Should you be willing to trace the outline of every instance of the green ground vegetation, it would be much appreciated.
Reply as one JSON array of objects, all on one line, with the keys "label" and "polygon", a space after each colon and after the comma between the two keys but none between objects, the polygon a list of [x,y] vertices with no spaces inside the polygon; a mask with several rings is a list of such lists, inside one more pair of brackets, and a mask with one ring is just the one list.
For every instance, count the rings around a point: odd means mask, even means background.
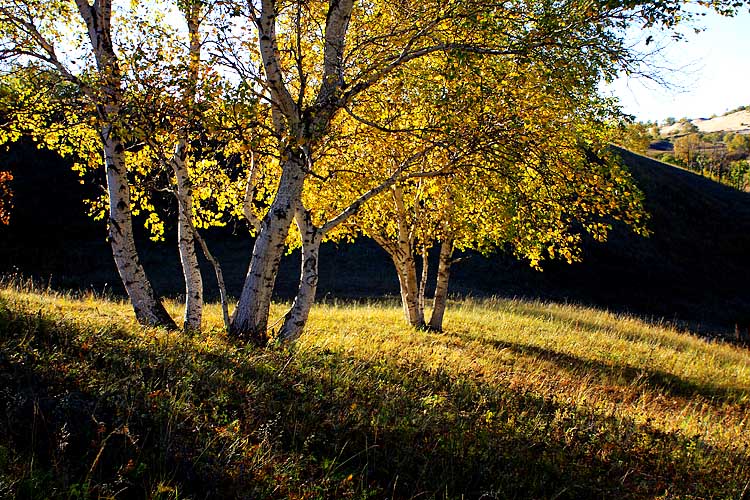
[{"label": "green ground vegetation", "polygon": [[[429,333],[406,327],[395,301],[324,303],[314,309],[306,332],[297,344],[259,349],[231,342],[222,332],[219,307],[209,308],[203,333],[190,335],[137,326],[127,303],[109,298],[32,290],[27,284],[7,283],[0,288],[0,444],[0,498],[746,498],[750,493],[750,354],[746,348],[704,339],[634,318],[576,306],[506,300],[464,300],[451,305],[443,333]],[[273,317],[281,317],[285,305],[274,305]]]}]

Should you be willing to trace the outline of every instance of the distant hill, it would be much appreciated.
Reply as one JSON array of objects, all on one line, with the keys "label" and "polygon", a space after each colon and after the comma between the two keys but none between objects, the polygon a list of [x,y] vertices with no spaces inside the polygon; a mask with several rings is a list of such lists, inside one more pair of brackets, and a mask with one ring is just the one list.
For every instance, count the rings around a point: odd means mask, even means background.
[{"label": "distant hill", "polygon": [[[700,132],[708,133],[713,132],[732,132],[750,134],[750,110],[743,109],[720,116],[709,118],[698,118],[687,121],[696,126]],[[678,135],[685,132],[685,122],[678,122],[674,124],[666,126],[660,128],[660,132],[663,137]]]},{"label": "distant hill", "polygon": [[[735,323],[750,324],[750,195],[700,176],[623,150],[621,154],[645,194],[646,209],[652,214],[650,239],[639,237],[617,226],[606,245],[587,240],[582,263],[571,265],[552,262],[540,274],[506,252],[487,258],[469,252],[454,268],[451,290],[454,294],[516,296],[578,302],[688,324],[696,331],[732,331]],[[92,189],[79,184],[66,162],[29,144],[17,146],[0,161],[14,173],[15,211],[10,227],[0,227],[0,273],[17,271],[48,282],[55,287],[92,289],[123,293],[105,237],[104,224],[89,220],[79,199]],[[319,298],[356,298],[398,294],[398,282],[386,252],[365,238],[353,244],[327,244],[321,249]],[[153,244],[143,234],[139,240],[142,259],[158,290],[170,295],[179,295],[183,290],[174,234],[169,234],[167,243]],[[252,241],[241,227],[208,233],[208,240],[224,267],[230,293],[238,295],[247,267]],[[276,288],[276,295],[285,300],[294,294],[299,266],[298,252],[284,259]],[[212,272],[205,268],[207,290],[213,292]]]}]

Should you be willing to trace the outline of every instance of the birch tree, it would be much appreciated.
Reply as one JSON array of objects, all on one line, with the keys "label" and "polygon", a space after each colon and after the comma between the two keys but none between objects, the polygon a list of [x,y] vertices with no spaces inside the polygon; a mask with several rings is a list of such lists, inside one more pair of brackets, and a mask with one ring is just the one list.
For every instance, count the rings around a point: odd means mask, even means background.
[{"label": "birch tree", "polygon": [[[233,334],[264,342],[271,294],[287,234],[308,179],[315,175],[316,152],[330,138],[331,124],[343,109],[356,106],[358,96],[408,63],[434,53],[471,53],[491,57],[530,59],[538,61],[571,60],[568,55],[587,51],[587,57],[577,63],[598,66],[609,76],[622,66],[637,72],[637,56],[624,44],[623,31],[631,21],[647,25],[672,25],[680,18],[682,2],[531,2],[517,1],[504,3],[423,1],[415,3],[333,1],[326,3],[261,1],[257,3],[232,3],[230,12],[248,23],[226,32],[226,45],[217,55],[268,103],[273,116],[281,174],[268,211],[262,221],[245,282],[233,319]],[[711,2],[716,7],[729,7],[731,2]]]},{"label": "birch tree", "polygon": [[[71,134],[62,140],[61,121],[67,120],[90,141],[94,134],[98,139],[101,162],[105,167],[108,198],[108,234],[116,266],[134,309],[136,317],[143,324],[173,327],[174,323],[156,295],[139,260],[134,240],[131,207],[131,193],[125,159],[125,143],[126,123],[123,105],[123,74],[113,38],[113,8],[111,0],[97,0],[92,4],[86,0],[64,1],[13,0],[0,5],[0,29],[2,33],[0,52],[8,75],[24,72],[23,78],[46,82],[50,87],[22,91],[28,98],[34,91],[43,102],[54,104],[48,113],[71,103],[53,103],[63,88],[77,94],[84,109],[59,109],[68,116],[47,117],[41,121],[15,122],[4,139],[12,139],[23,133],[35,135],[47,146],[63,145],[57,149],[65,153],[71,152]],[[29,112],[38,115],[46,110],[37,109]],[[17,109],[17,103],[9,103],[8,109]],[[53,137],[44,137],[51,127]],[[52,126],[39,129],[39,124]],[[88,120],[85,126],[80,120]],[[18,117],[24,117],[23,110]]]},{"label": "birch tree", "polygon": [[[510,243],[519,254],[529,257],[535,266],[548,254],[574,261],[580,236],[572,227],[581,224],[593,232],[598,227],[596,218],[621,218],[637,226],[641,212],[636,190],[617,165],[602,162],[600,169],[584,159],[581,137],[588,136],[590,155],[596,143],[603,150],[601,137],[576,109],[582,105],[597,109],[602,108],[594,96],[579,91],[575,104],[561,93],[562,86],[540,80],[533,67],[520,67],[516,64],[477,67],[475,76],[464,74],[454,82],[449,70],[455,62],[449,58],[430,58],[408,68],[409,76],[398,75],[373,87],[373,94],[390,96],[387,103],[360,98],[358,115],[350,111],[332,123],[331,134],[338,138],[320,149],[315,176],[307,182],[296,218],[302,250],[302,275],[298,294],[279,334],[282,339],[298,336],[310,309],[317,281],[317,250],[322,240],[350,238],[359,231],[375,239],[391,257],[399,282],[406,321],[417,327],[425,327],[426,254],[438,242],[441,249],[436,295],[430,325],[440,330],[447,297],[447,287],[454,248],[476,248],[486,252]],[[577,189],[596,211],[589,218],[576,211],[573,196]],[[617,204],[612,186],[630,189]],[[352,204],[367,188],[368,203]],[[595,183],[598,187],[585,193],[578,183]],[[416,258],[422,255],[422,276],[417,275]],[[503,91],[496,89],[500,80],[508,85]],[[327,222],[335,219],[340,227]]]},{"label": "birch tree", "polygon": [[[388,95],[387,103],[361,96],[357,114],[349,110],[344,124],[333,124],[339,149],[324,150],[317,164],[318,177],[308,180],[304,204],[313,210],[313,219],[340,208],[358,189],[392,173],[403,164],[412,162],[409,172],[362,207],[355,220],[347,223],[338,238],[360,232],[373,238],[390,255],[398,278],[405,318],[415,327],[426,327],[425,306],[428,254],[433,245],[440,244],[440,257],[431,328],[442,328],[453,250],[473,248],[486,253],[507,245],[537,268],[544,258],[577,259],[581,231],[588,231],[603,240],[610,220],[622,220],[639,230],[643,229],[639,194],[629,177],[606,152],[603,120],[616,117],[616,110],[596,95],[597,72],[582,73],[580,68],[560,68],[551,75],[548,68],[530,62],[465,60],[449,56],[431,57],[409,65],[407,70],[372,88],[375,95]],[[422,257],[422,276],[417,273],[417,258]],[[459,73],[455,69],[461,63],[466,69]],[[336,177],[335,185],[327,180]]]},{"label": "birch tree", "polygon": [[[246,198],[262,200],[251,226],[258,227],[250,265],[232,322],[232,334],[265,343],[271,294],[293,218],[304,227],[305,195],[311,179],[325,179],[317,167],[322,154],[339,140],[336,122],[345,111],[357,116],[364,101],[387,102],[388,94],[377,96],[372,89],[409,69],[411,63],[439,54],[452,54],[458,61],[454,70],[461,73],[478,61],[489,58],[535,64],[549,73],[574,62],[582,74],[610,78],[619,70],[640,71],[638,54],[626,45],[623,33],[628,24],[671,26],[689,15],[682,7],[690,2],[675,0],[660,2],[598,2],[575,0],[556,2],[515,0],[498,4],[475,1],[361,2],[334,0],[327,2],[262,0],[255,2],[224,0],[214,28],[217,40],[207,51],[258,104],[262,114],[257,121],[273,137],[273,149],[263,161],[246,163]],[[34,124],[53,129],[63,120],[67,128],[41,138],[44,143],[79,153],[96,142],[107,171],[110,236],[117,266],[140,322],[152,324],[171,324],[139,264],[132,234],[131,187],[128,182],[125,152],[131,130],[125,98],[130,76],[123,68],[124,55],[116,49],[112,30],[112,0],[55,0],[9,0],[0,7],[1,53],[10,79],[21,69],[40,81],[52,82],[55,92],[63,89],[84,108],[37,109]],[[373,189],[402,181],[407,169],[416,174],[421,170],[420,161],[407,161],[404,168],[367,176],[372,181],[348,199],[353,209],[342,212],[348,218],[360,205],[355,201]],[[729,14],[740,3],[719,0],[699,3]],[[263,191],[255,188],[252,182],[258,164],[269,174]],[[147,15],[155,10],[149,2],[139,6]],[[324,181],[338,187],[341,175]],[[122,31],[138,32],[137,21]],[[342,219],[323,217],[316,225]],[[191,212],[187,204],[182,203],[185,217]],[[192,290],[199,288],[196,279],[190,279]],[[182,195],[187,196],[188,185],[183,183]],[[81,142],[71,140],[78,131]],[[179,161],[184,152],[171,156]]]},{"label": "birch tree", "polygon": [[201,38],[200,27],[204,13],[202,2],[194,0],[184,0],[178,4],[188,28],[188,48],[186,74],[186,87],[183,100],[185,122],[178,127],[176,144],[169,162],[175,178],[175,194],[178,204],[178,246],[185,284],[185,308],[183,326],[185,330],[200,330],[201,325],[203,301],[203,283],[196,251],[196,235],[193,220],[193,189],[188,166],[189,144],[191,137],[191,124],[196,118],[196,102],[200,75],[201,59]]},{"label": "birch tree", "polygon": [[[203,287],[195,246],[197,241],[215,267],[219,282],[223,281],[218,265],[197,233],[194,225],[214,226],[226,211],[213,208],[195,214],[193,184],[197,177],[214,177],[207,167],[216,163],[197,157],[190,151],[207,101],[220,100],[219,78],[201,58],[201,49],[205,36],[200,27],[214,6],[210,2],[179,0],[173,4],[160,2],[131,2],[130,6],[96,2],[91,8],[101,10],[110,20],[106,25],[111,46],[105,50],[111,67],[100,66],[84,30],[77,26],[84,20],[82,7],[69,0],[35,10],[31,2],[16,2],[3,11],[8,17],[8,36],[5,55],[8,72],[3,83],[13,88],[8,105],[14,115],[5,138],[11,140],[22,134],[32,135],[42,145],[74,159],[81,173],[99,168],[101,141],[100,122],[111,121],[110,135],[117,135],[122,150],[116,158],[122,172],[120,193],[127,187],[128,204],[111,204],[112,188],[99,200],[91,200],[91,214],[113,221],[112,210],[130,217],[142,214],[153,239],[163,239],[165,221],[153,197],[157,189],[168,189],[175,194],[177,210],[178,246],[186,288],[183,327],[190,330],[199,329],[203,302]],[[142,293],[131,290],[138,281],[124,275],[122,269],[133,267],[118,257],[117,263],[138,318]],[[110,232],[117,226],[116,236],[132,242],[132,221],[127,224],[110,224]],[[103,115],[102,96],[116,97],[118,115]],[[25,15],[28,19],[28,48],[19,43],[18,22]],[[184,29],[164,21],[170,10],[185,22]],[[113,10],[118,31],[112,32]],[[107,81],[100,75],[117,75]],[[118,242],[112,238],[113,249],[118,247]],[[193,169],[190,164],[200,164],[201,168]],[[228,191],[223,187],[214,192]]]},{"label": "birch tree", "polygon": [[[302,258],[298,291],[291,307],[284,317],[284,321],[277,335],[278,339],[288,341],[296,339],[302,332],[315,298],[318,280],[319,245],[325,240],[336,241],[352,236],[346,224],[373,198],[410,180],[435,178],[445,174],[443,167],[438,165],[433,168],[425,167],[429,157],[433,154],[434,145],[425,145],[417,144],[409,153],[390,169],[390,175],[385,178],[378,178],[363,183],[359,172],[350,168],[338,169],[330,169],[314,183],[309,184],[295,210],[295,221],[298,232],[298,240],[289,242],[293,248],[295,244],[301,247]],[[326,197],[321,187],[327,187],[325,180],[331,177],[339,177],[336,185],[350,186],[349,190],[337,189],[333,199]],[[414,168],[420,164],[423,168]]]},{"label": "birch tree", "polygon": [[[221,85],[211,74],[210,64],[201,59],[205,33],[201,33],[201,26],[214,8],[212,3],[195,0],[179,0],[175,6],[184,25],[181,30],[165,28],[156,25],[139,30],[147,35],[129,41],[132,55],[131,73],[137,77],[129,89],[133,120],[132,124],[143,144],[142,148],[130,155],[131,163],[146,177],[159,177],[160,170],[168,172],[169,184],[161,187],[170,190],[174,195],[177,207],[177,242],[185,288],[185,306],[182,324],[184,330],[200,330],[203,305],[203,282],[197,252],[200,237],[197,232],[194,196],[194,183],[198,175],[195,165],[207,159],[196,156],[193,146],[199,138],[197,132],[207,126],[203,111],[213,101],[221,99]],[[215,262],[205,243],[201,242],[201,246],[209,259]],[[140,191],[140,195],[148,200],[148,193]],[[221,277],[221,271],[216,262],[216,271]],[[156,230],[155,237],[162,237]],[[227,293],[222,289],[221,297]]]}]

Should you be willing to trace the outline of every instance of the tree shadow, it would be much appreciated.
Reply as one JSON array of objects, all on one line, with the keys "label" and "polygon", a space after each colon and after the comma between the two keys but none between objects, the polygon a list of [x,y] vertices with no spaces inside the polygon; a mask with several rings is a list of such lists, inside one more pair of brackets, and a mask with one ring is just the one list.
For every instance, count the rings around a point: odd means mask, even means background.
[{"label": "tree shadow", "polygon": [[[660,495],[736,497],[750,476],[748,450],[717,448],[699,438],[664,432],[649,425],[586,407],[452,373],[417,356],[365,358],[355,352],[317,348],[255,350],[251,348],[197,349],[185,337],[175,333],[169,343],[143,342],[122,328],[84,327],[75,322],[11,309],[0,304],[0,376],[3,381],[0,403],[8,417],[0,422],[0,434],[10,447],[37,458],[39,467],[66,476],[44,484],[70,487],[89,478],[97,493],[106,493],[106,484],[125,489],[119,497],[146,497],[160,480],[180,487],[180,494],[201,498],[362,498],[646,498]],[[589,371],[611,369],[571,357],[510,344],[487,345],[548,358],[564,369],[569,362]],[[60,451],[61,429],[68,429],[67,447]]]},{"label": "tree shadow", "polygon": [[669,395],[684,398],[700,396],[708,400],[718,399],[733,402],[741,402],[747,399],[748,389],[741,387],[723,387],[708,383],[701,383],[659,370],[647,369],[620,363],[607,363],[597,360],[583,358],[544,347],[492,339],[486,339],[475,336],[458,334],[459,337],[465,340],[477,341],[498,350],[508,350],[518,355],[535,357],[553,363],[556,368],[575,375],[584,372],[605,383],[631,387],[637,386],[642,387],[642,392],[655,389]]},{"label": "tree shadow", "polygon": [[[292,406],[282,404],[275,409],[277,415],[287,415],[285,432],[293,428],[298,438],[284,441],[288,448],[322,458],[338,455],[348,448],[346,472],[359,473],[365,481],[377,484],[382,495],[397,498],[435,497],[498,498],[535,498],[652,497],[661,494],[704,495],[728,486],[728,491],[741,491],[741,485],[729,486],[721,461],[737,464],[738,477],[750,478],[746,454],[711,446],[700,438],[665,432],[634,421],[547,398],[526,390],[515,390],[474,380],[458,378],[441,369],[392,359],[369,361],[329,351],[318,361],[324,370],[312,370],[308,365],[297,374]],[[358,379],[355,386],[335,385],[336,380]],[[321,421],[309,422],[308,413],[328,415]],[[700,450],[693,456],[680,456],[683,450]],[[310,387],[319,387],[316,397],[310,398]],[[305,436],[316,436],[312,444]],[[289,385],[282,380],[278,381],[281,387]]]}]

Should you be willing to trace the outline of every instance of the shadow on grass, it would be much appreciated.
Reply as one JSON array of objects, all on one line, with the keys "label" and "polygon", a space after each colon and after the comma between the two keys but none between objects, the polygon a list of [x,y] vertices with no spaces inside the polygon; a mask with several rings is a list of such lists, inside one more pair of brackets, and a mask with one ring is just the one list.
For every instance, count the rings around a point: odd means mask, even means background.
[{"label": "shadow on grass", "polygon": [[[478,303],[490,308],[500,311],[505,311],[535,319],[548,320],[555,322],[561,325],[569,325],[579,330],[583,333],[598,334],[611,328],[607,323],[616,321],[619,316],[635,319],[642,324],[657,328],[672,328],[676,330],[707,341],[729,341],[734,343],[734,330],[730,331],[725,328],[716,327],[707,331],[705,325],[680,321],[675,322],[669,321],[662,317],[651,315],[636,314],[625,310],[607,310],[602,314],[613,315],[602,323],[582,320],[573,313],[560,310],[560,306],[568,306],[572,308],[595,309],[595,306],[586,305],[574,302],[537,302],[533,298],[525,299],[494,297],[485,300],[479,299]],[[618,325],[617,335],[624,339],[636,342],[652,343],[656,340],[652,331],[646,334]],[[689,341],[676,338],[666,338],[660,337],[658,343],[679,351],[691,345]],[[463,302],[459,300],[456,304],[460,306]],[[604,310],[598,309],[600,313]]]},{"label": "shadow on grass", "polygon": [[553,363],[556,368],[577,376],[584,373],[605,384],[625,386],[642,386],[660,391],[668,395],[684,398],[699,396],[709,400],[719,399],[731,402],[740,402],[747,399],[748,389],[741,387],[724,387],[706,383],[699,383],[664,371],[630,366],[622,363],[607,363],[597,360],[583,358],[544,347],[485,338],[464,334],[455,334],[464,340],[476,341],[498,350],[508,350],[519,355],[533,357]]},{"label": "shadow on grass", "polygon": [[88,484],[90,496],[120,492],[117,498],[169,495],[176,486],[180,497],[209,498],[463,498],[648,498],[667,493],[678,496],[736,497],[750,476],[747,451],[717,449],[696,438],[664,433],[647,425],[472,379],[454,377],[440,367],[425,366],[419,358],[365,360],[353,354],[320,349],[259,351],[243,348],[197,349],[186,336],[174,336],[168,341],[147,341],[122,329],[89,327],[0,304],[0,376],[3,380],[0,402],[8,418],[0,422],[0,434],[14,459],[0,463],[0,473],[20,497],[33,475],[28,466],[33,455],[40,488],[47,488],[45,497],[67,497],[72,489]]}]

